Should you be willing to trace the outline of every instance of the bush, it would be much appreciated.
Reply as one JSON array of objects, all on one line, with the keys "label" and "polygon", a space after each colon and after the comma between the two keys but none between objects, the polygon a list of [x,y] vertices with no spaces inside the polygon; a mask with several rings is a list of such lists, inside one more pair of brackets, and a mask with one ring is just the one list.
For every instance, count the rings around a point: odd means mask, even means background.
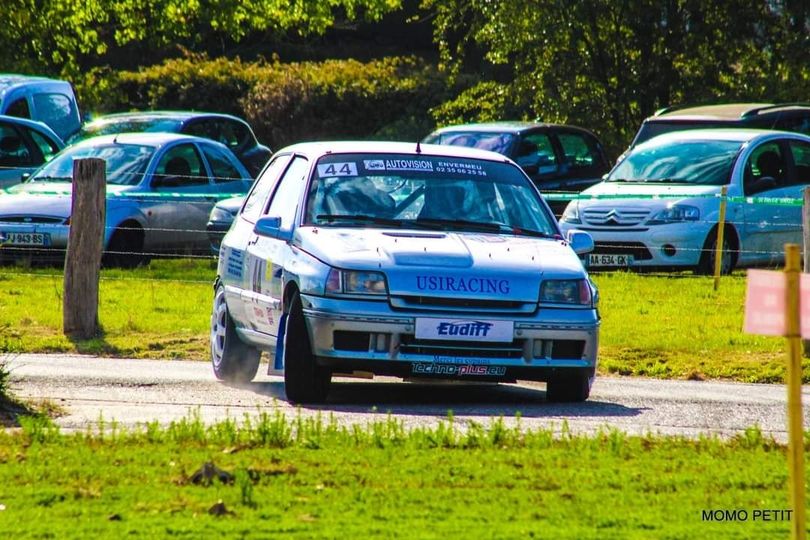
[{"label": "bush", "polygon": [[258,139],[274,148],[303,140],[387,138],[418,140],[433,128],[434,122],[428,111],[453,94],[447,80],[434,66],[413,57],[395,57],[363,63],[353,60],[329,60],[322,62],[282,63],[277,60],[251,63],[221,58],[212,60],[199,56],[190,56],[132,72],[106,73],[98,71],[89,73],[83,83],[77,84],[86,109],[98,112],[108,112],[145,109],[191,109],[230,113],[245,118],[253,127]]}]

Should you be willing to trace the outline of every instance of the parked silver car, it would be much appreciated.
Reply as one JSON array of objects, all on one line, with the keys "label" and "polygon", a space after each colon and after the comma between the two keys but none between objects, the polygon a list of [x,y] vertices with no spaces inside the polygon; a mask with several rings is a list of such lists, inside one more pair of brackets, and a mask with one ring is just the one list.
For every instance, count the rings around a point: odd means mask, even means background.
[{"label": "parked silver car", "polygon": [[211,352],[214,374],[223,380],[250,381],[258,370],[261,349],[275,351],[275,367],[283,367],[287,398],[294,402],[317,402],[325,400],[333,374],[398,376],[405,378],[486,381],[547,380],[549,400],[576,401],[587,399],[596,369],[599,322],[596,292],[577,255],[593,248],[589,234],[573,231],[564,239],[553,215],[528,177],[515,163],[496,153],[460,147],[376,142],[302,143],[277,152],[253,187],[220,249],[211,327]]},{"label": "parked silver car", "polygon": [[0,232],[5,238],[0,251],[0,258],[9,259],[24,257],[36,260],[64,258],[71,216],[72,167],[74,159],[95,157],[106,160],[107,193],[105,245],[105,263],[126,266],[134,265],[155,254],[170,253],[210,253],[206,224],[211,209],[217,200],[247,192],[252,184],[250,174],[225,145],[203,138],[167,133],[141,133],[91,138],[70,146],[33,174],[27,182],[13,187],[0,196]]}]

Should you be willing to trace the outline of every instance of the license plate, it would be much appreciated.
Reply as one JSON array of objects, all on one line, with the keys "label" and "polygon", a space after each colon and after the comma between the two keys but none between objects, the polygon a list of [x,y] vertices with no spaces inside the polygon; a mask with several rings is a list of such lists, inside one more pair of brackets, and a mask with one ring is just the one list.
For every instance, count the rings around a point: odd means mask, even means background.
[{"label": "license plate", "polygon": [[600,266],[603,267],[625,267],[633,265],[633,256],[624,254],[589,254],[589,266],[594,267]]},{"label": "license plate", "polygon": [[416,339],[426,339],[456,341],[509,342],[513,341],[514,321],[467,319],[434,318],[416,318]]},{"label": "license plate", "polygon": [[22,233],[8,232],[1,235],[5,238],[4,243],[15,245],[50,246],[50,235],[43,233]]}]

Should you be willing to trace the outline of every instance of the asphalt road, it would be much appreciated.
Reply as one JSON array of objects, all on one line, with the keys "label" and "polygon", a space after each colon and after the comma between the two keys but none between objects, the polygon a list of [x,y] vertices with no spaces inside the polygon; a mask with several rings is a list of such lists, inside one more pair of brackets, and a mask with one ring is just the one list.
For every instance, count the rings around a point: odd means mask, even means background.
[{"label": "asphalt road", "polygon": [[[406,383],[390,378],[378,378],[373,381],[337,379],[326,405],[299,408],[301,415],[333,414],[340,423],[364,423],[385,418],[390,413],[409,426],[431,426],[446,418],[450,409],[459,425],[471,420],[485,424],[499,417],[512,424],[519,413],[521,425],[528,428],[549,427],[559,430],[566,421],[573,432],[593,432],[608,425],[633,434],[649,432],[692,436],[707,433],[729,436],[755,425],[779,440],[786,441],[786,391],[783,385],[771,385],[689,381],[667,381],[636,378],[598,377],[589,400],[580,404],[546,404],[543,383],[497,385],[426,384]],[[206,422],[280,409],[291,418],[300,412],[286,401],[280,377],[261,374],[250,384],[230,385],[215,380],[210,365],[204,362],[120,359],[65,355],[8,355],[0,358],[10,367],[13,393],[20,398],[51,401],[65,411],[55,422],[66,429],[83,429],[103,419],[131,427],[154,419],[166,424],[197,411]],[[810,387],[805,387],[803,394],[805,426],[810,412]]]}]

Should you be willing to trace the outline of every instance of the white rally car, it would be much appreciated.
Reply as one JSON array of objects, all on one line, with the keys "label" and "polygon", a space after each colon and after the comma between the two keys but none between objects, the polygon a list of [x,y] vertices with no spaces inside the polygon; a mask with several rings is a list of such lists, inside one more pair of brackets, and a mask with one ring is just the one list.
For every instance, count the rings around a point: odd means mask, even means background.
[{"label": "white rally car", "polygon": [[594,247],[589,234],[571,230],[564,239],[551,212],[525,173],[512,161],[499,154],[469,148],[382,142],[328,142],[299,144],[278,151],[260,175],[221,244],[212,315],[211,348],[214,373],[222,380],[249,381],[256,375],[262,350],[275,352],[270,368],[283,369],[286,395],[293,403],[325,401],[333,375],[386,375],[412,379],[437,378],[476,381],[540,380],[548,383],[547,397],[554,401],[582,401],[588,397],[596,369],[599,322],[596,291],[578,257]]}]

